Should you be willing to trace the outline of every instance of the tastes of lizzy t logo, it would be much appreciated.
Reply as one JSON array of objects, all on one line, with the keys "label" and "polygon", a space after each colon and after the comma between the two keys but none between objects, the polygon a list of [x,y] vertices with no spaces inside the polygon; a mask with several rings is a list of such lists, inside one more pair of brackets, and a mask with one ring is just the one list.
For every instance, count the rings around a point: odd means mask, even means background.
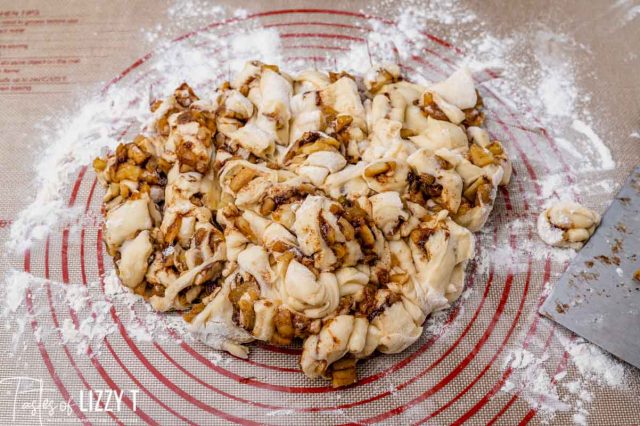
[{"label": "tastes of lizzy t logo", "polygon": [[80,390],[75,397],[71,396],[68,400],[61,399],[56,388],[45,388],[42,380],[24,376],[17,376],[0,379],[0,408],[10,411],[0,413],[0,418],[13,422],[29,419],[30,424],[38,423],[42,425],[46,423],[59,423],[61,417],[66,417],[65,423],[75,417],[74,412],[75,410],[85,413],[96,413],[119,412],[124,408],[125,403],[135,412],[137,408],[138,389],[119,390],[107,389]]}]

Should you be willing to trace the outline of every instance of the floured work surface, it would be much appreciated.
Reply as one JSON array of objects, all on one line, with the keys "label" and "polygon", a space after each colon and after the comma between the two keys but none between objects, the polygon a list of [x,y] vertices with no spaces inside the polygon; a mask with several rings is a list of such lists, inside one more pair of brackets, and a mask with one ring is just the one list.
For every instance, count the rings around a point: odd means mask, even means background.
[{"label": "floured work surface", "polygon": [[[0,216],[1,237],[12,244],[2,265],[2,370],[0,420],[17,424],[44,422],[203,423],[216,421],[276,423],[417,422],[444,424],[466,420],[479,424],[498,422],[623,424],[638,423],[639,373],[581,342],[537,314],[547,283],[554,283],[575,253],[545,247],[535,234],[535,218],[548,201],[570,198],[602,212],[638,158],[638,56],[633,49],[640,37],[638,2],[607,4],[538,4],[536,10],[484,4],[410,4],[402,7],[330,3],[317,10],[317,5],[271,3],[260,8],[241,2],[213,5],[189,1],[163,5],[112,3],[93,6],[78,2],[56,5],[27,2],[18,9],[7,1],[0,8],[0,52],[4,178]],[[297,369],[299,349],[253,346],[249,361],[217,353],[182,335],[179,318],[147,312],[143,303],[120,290],[101,242],[101,191],[88,164],[93,157],[148,119],[148,100],[166,95],[184,79],[202,93],[250,58],[287,65],[292,72],[308,66],[363,70],[373,61],[398,60],[408,73],[436,82],[467,61],[485,102],[488,128],[506,147],[514,161],[513,182],[500,194],[487,229],[478,235],[478,252],[468,271],[467,290],[453,309],[428,320],[423,338],[399,355],[377,357],[366,363],[357,386],[339,391],[307,379]],[[108,413],[97,411],[88,396],[107,389],[123,392],[120,406],[112,395]]]}]

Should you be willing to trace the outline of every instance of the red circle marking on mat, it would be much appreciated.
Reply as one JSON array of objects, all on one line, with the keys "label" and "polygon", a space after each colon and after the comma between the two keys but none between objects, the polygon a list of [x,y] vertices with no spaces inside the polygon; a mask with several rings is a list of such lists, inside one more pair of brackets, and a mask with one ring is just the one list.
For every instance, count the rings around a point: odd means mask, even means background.
[{"label": "red circle marking on mat", "polygon": [[[475,405],[460,419],[467,419],[471,417],[480,410],[499,389],[512,373],[512,369],[508,368],[503,375],[497,384]],[[523,347],[527,347],[529,338],[535,335],[535,330],[540,319],[540,316],[535,316],[524,342]],[[550,333],[543,347],[543,354],[548,349],[555,330],[555,325],[552,325]],[[506,411],[511,404],[517,400],[519,391],[496,416],[494,420]],[[545,267],[545,277],[542,282],[548,281],[550,272],[549,268],[550,260],[548,257]],[[507,107],[506,103],[494,92],[485,87],[499,103]],[[511,116],[515,119],[517,124],[523,124],[517,116],[507,108]],[[538,308],[543,302],[545,297],[541,296],[538,302]],[[505,122],[499,122],[505,131],[508,131]],[[527,137],[537,149],[537,145],[533,143],[531,136],[527,132]],[[564,164],[564,158],[558,153],[561,160]],[[565,178],[571,185],[572,179]],[[546,165],[545,170],[549,171]],[[538,188],[537,182],[535,182]]]},{"label": "red circle marking on mat", "polygon": [[[500,389],[512,372],[512,368],[508,367],[505,371],[500,379],[488,393],[484,396],[473,406],[460,417],[451,424],[453,425],[460,425],[475,415]],[[462,397],[484,374],[495,360],[502,349],[502,347],[491,360],[489,364],[482,370],[481,374],[477,377],[465,388],[442,407],[420,421],[420,423],[424,422],[434,417]],[[526,349],[531,339],[536,333],[539,317],[535,317],[525,337],[522,347]],[[551,264],[549,257],[545,265],[545,275],[550,273]],[[545,345],[544,349],[545,351],[554,333],[550,333]],[[538,307],[540,307],[545,298],[541,297],[538,302]],[[530,278],[530,271],[527,280],[527,282]]]},{"label": "red circle marking on mat", "polygon": [[[429,38],[433,40],[435,40],[441,44],[447,46],[451,46],[447,43],[443,42],[440,40],[434,37],[430,36]],[[331,37],[334,38],[338,38],[340,37],[334,36]],[[300,35],[303,36],[308,36],[308,34],[303,34],[305,35]],[[356,39],[355,37],[354,39]]]}]

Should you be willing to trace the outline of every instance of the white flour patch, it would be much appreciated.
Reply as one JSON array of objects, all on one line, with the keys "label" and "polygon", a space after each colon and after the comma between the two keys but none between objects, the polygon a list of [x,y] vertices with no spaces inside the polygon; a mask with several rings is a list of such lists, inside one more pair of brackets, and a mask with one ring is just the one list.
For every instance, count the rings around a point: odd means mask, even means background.
[{"label": "white flour patch", "polygon": [[532,407],[537,409],[547,421],[558,411],[569,411],[572,407],[561,400],[553,380],[543,366],[549,360],[547,355],[538,356],[524,349],[517,349],[509,352],[505,358],[503,368],[510,368],[514,373],[509,380],[506,381],[501,390],[510,393],[518,392]]},{"label": "white flour patch", "polygon": [[595,151],[595,157],[600,159],[601,170],[611,170],[615,167],[615,163],[611,155],[610,151],[599,136],[594,131],[588,124],[583,121],[578,119],[574,119],[571,126],[573,129],[587,137]]},{"label": "white flour patch", "polygon": [[113,322],[109,314],[111,307],[111,303],[104,301],[97,301],[92,303],[90,314],[79,322],[77,326],[67,320],[63,323],[61,332],[68,340],[63,339],[63,343],[72,343],[76,345],[76,351],[78,355],[89,353],[88,352],[90,345],[95,353],[99,353],[103,342],[105,338],[116,330],[116,326]]},{"label": "white flour patch", "polygon": [[[510,350],[503,360],[503,369],[511,369],[511,375],[500,391],[513,394],[517,392],[525,398],[530,405],[541,412],[545,421],[551,420],[557,411],[571,411],[573,420],[577,424],[587,424],[588,406],[593,400],[593,388],[601,386],[605,386],[616,389],[626,389],[627,367],[597,347],[580,338],[572,339],[562,332],[556,335],[562,349],[567,351],[570,368],[578,370],[579,376],[569,376],[566,369],[554,374],[553,370],[556,366],[556,362],[550,362],[550,357],[562,355],[552,346],[543,350],[542,345],[534,339],[529,349],[518,348]],[[533,350],[542,351],[542,354],[533,354]]]},{"label": "white flour patch", "polygon": [[86,287],[80,284],[70,284],[65,287],[66,293],[65,297],[65,301],[69,306],[73,310],[77,312],[83,309],[86,305],[88,298],[89,300],[87,289]]},{"label": "white flour patch", "polygon": [[582,159],[584,155],[578,151],[572,142],[564,138],[560,137],[555,137],[555,141],[560,149],[561,149],[574,158],[572,159],[578,160]]},{"label": "white flour patch", "polygon": [[287,416],[291,415],[295,413],[293,410],[289,409],[279,409],[281,410],[276,410],[270,411],[266,413],[266,416]]},{"label": "white flour patch", "polygon": [[[226,8],[212,3],[205,0],[180,0],[169,6],[166,11],[167,17],[167,22],[164,26],[159,24],[153,27],[141,30],[147,41],[159,44],[163,44],[167,42],[167,38],[173,38],[187,31],[191,31],[197,28],[202,27],[213,22],[218,22],[228,18],[229,13]],[[239,9],[234,13],[240,13],[245,11]]]},{"label": "white flour patch", "polygon": [[629,9],[626,13],[624,18],[624,22],[625,24],[630,22],[634,20],[638,17],[640,16],[640,4]]},{"label": "white flour patch", "polygon": [[586,122],[575,119],[571,124],[571,128],[587,137],[595,151],[595,156],[600,162],[601,170],[611,170],[617,165],[611,156],[611,152],[600,138]]},{"label": "white flour patch", "polygon": [[[444,334],[447,329],[447,323],[450,313],[449,309],[432,313],[425,322],[423,326],[426,333],[433,336],[440,336]],[[460,312],[458,314],[460,317],[463,313],[463,306],[459,305]]]},{"label": "white flour patch", "polygon": [[213,5],[210,1],[196,0],[183,0],[170,6],[167,10],[168,17],[174,20],[186,20],[194,18],[219,18],[225,16],[225,8],[219,5]]},{"label": "white flour patch", "polygon": [[[116,274],[115,269],[113,269],[103,277],[104,284],[104,293],[108,298],[112,298],[120,294],[127,293],[128,291],[125,286],[123,286]],[[96,282],[95,285],[99,285]]]},{"label": "white flour patch", "polygon": [[[232,38],[230,45],[232,51],[238,53],[237,59],[230,61],[231,73],[233,74],[241,69],[249,58],[254,58],[269,63],[283,63],[281,42],[278,31],[274,29],[257,29],[244,34],[240,34]],[[260,40],[260,42],[255,41]]]},{"label": "white flour patch", "polygon": [[27,318],[24,311],[24,307],[26,300],[27,290],[32,286],[37,286],[42,284],[44,280],[38,279],[32,275],[26,272],[16,271],[10,271],[4,278],[4,284],[0,289],[0,298],[3,302],[0,309],[0,319],[3,321],[5,329],[13,331],[11,347],[12,352],[16,352],[20,347],[20,343],[24,344],[22,337],[27,324]]},{"label": "white flour patch", "polygon": [[154,340],[153,334],[149,332],[146,326],[146,324],[142,324],[133,320],[130,325],[127,327],[127,331],[128,335],[138,342],[150,342]]},{"label": "white flour patch", "polygon": [[575,411],[571,418],[575,424],[582,425],[587,425],[588,423],[587,418],[589,414],[585,406],[593,401],[593,394],[585,388],[585,383],[581,380],[575,380],[562,385],[576,399],[575,406]]},{"label": "white flour patch", "polygon": [[540,197],[544,200],[547,200],[551,198],[559,198],[562,196],[560,194],[564,191],[566,178],[565,174],[558,173],[554,174],[548,174],[542,177],[538,181],[542,191],[542,196]]},{"label": "white flour patch", "polygon": [[[11,314],[15,314],[18,310],[24,304],[27,290],[35,277],[28,272],[14,271],[9,272],[5,279],[5,284],[2,288],[2,292],[1,296],[4,301],[4,305],[2,311],[2,317],[6,318]],[[45,280],[37,280],[41,282]]]},{"label": "white flour patch", "polygon": [[217,366],[224,366],[228,365],[233,362],[233,358],[225,355],[225,354],[218,351],[211,351],[206,354],[207,359]]},{"label": "white flour patch", "polygon": [[513,246],[508,237],[500,236],[494,243],[494,232],[489,226],[475,234],[484,248],[477,259],[478,273],[488,274],[490,269],[499,270],[509,269],[513,273],[524,273],[530,268],[527,258],[538,262],[547,260],[549,257],[553,262],[563,264],[569,261],[575,256],[576,252],[571,249],[561,249],[547,246],[537,235],[536,224],[537,215],[530,218],[515,219],[505,225],[505,229],[501,231],[506,235],[516,238],[517,243]]},{"label": "white flour patch", "polygon": [[558,337],[565,350],[569,353],[572,362],[578,369],[584,379],[600,385],[604,385],[615,388],[626,388],[626,368],[624,364],[616,360],[610,355],[606,353],[595,345],[591,344],[581,338],[577,338],[573,341],[562,336]]}]

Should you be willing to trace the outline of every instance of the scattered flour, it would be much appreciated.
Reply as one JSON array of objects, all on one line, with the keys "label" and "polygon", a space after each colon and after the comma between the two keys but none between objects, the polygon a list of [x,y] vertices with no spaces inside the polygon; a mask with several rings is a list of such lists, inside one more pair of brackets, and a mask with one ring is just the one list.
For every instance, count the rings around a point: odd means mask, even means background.
[{"label": "scattered flour", "polygon": [[[522,348],[513,349],[504,357],[503,369],[509,368],[513,371],[511,375],[500,391],[512,394],[517,393],[542,414],[545,421],[550,421],[558,411],[571,411],[574,423],[581,425],[587,424],[588,406],[593,400],[592,387],[597,386],[606,386],[617,389],[626,389],[626,367],[596,346],[587,342],[583,339],[556,334],[561,346],[567,353],[570,365],[576,368],[580,375],[571,381],[563,381],[567,376],[567,370],[560,371],[551,377],[551,368],[555,368],[555,363],[549,363],[549,349],[538,355]],[[568,394],[563,396],[561,389],[565,390]]]},{"label": "scattered flour", "polygon": [[626,367],[621,363],[595,345],[591,344],[581,338],[577,338],[573,340],[560,336],[559,339],[565,350],[569,353],[572,362],[577,368],[584,379],[598,384],[616,388],[625,388],[626,384]]},{"label": "scattered flour", "polygon": [[193,18],[220,18],[225,16],[225,9],[219,5],[212,5],[211,2],[202,0],[190,0],[184,1],[185,0],[172,4],[167,10],[167,16],[173,20],[179,19],[183,20]]},{"label": "scattered flour", "polygon": [[[230,45],[231,50],[238,53],[238,57],[227,63],[231,68],[231,74],[235,73],[243,67],[248,58],[255,58],[273,63],[283,63],[281,43],[278,31],[272,28],[270,29],[259,29],[253,30],[245,34],[240,34],[232,38]],[[256,40],[261,40],[257,44]]]},{"label": "scattered flour", "polygon": [[[430,315],[429,317],[423,326],[426,333],[432,336],[438,336],[443,334],[447,328],[446,326],[448,318],[450,314],[450,310],[444,310],[442,311],[438,311]],[[461,309],[458,315],[462,315],[463,311],[462,312],[463,306],[459,304],[459,309]]]},{"label": "scattered flour", "polygon": [[27,322],[27,318],[23,311],[28,289],[32,287],[40,287],[44,284],[45,280],[35,277],[31,274],[23,271],[11,270],[4,278],[4,285],[0,286],[0,298],[3,302],[0,311],[0,319],[3,320],[5,328],[13,331],[12,338],[11,350],[15,352],[20,348],[20,344],[24,345],[22,338]]},{"label": "scattered flour", "polygon": [[104,340],[104,338],[115,331],[116,327],[110,316],[110,310],[112,305],[106,301],[95,301],[91,307],[91,315],[83,319],[79,325],[78,330],[81,341],[77,349],[78,353],[84,352],[84,347],[88,347],[92,340],[101,344]]},{"label": "scattered flour", "polygon": [[518,392],[531,406],[537,409],[545,417],[550,417],[557,411],[567,411],[571,409],[570,405],[562,401],[553,380],[544,367],[545,364],[549,357],[545,353],[541,356],[537,356],[525,349],[516,349],[507,354],[503,368],[509,368],[516,372],[511,379],[506,381],[501,390],[510,393]]},{"label": "scattered flour", "polygon": [[88,288],[80,284],[68,284],[65,289],[65,301],[69,306],[73,310],[77,312],[83,309],[86,305],[88,298],[89,300],[87,289]]},{"label": "scattered flour", "polygon": [[640,5],[637,5],[627,10],[627,11],[624,18],[624,22],[625,24],[630,22],[634,20],[639,16],[640,16]]},{"label": "scattered flour", "polygon": [[[30,285],[30,284],[35,277],[29,273],[21,271],[13,270],[5,277],[5,282],[2,288],[2,298],[4,301],[4,305],[2,311],[2,317],[7,318],[11,314],[15,314],[19,308],[23,305],[26,296],[26,292]],[[41,285],[44,280],[43,280],[39,280]]]},{"label": "scattered flour", "polygon": [[281,410],[276,410],[270,411],[266,413],[266,416],[290,416],[294,414],[295,413],[293,410],[289,409],[279,409]]},{"label": "scattered flour", "polygon": [[595,155],[594,157],[599,159],[601,163],[601,170],[611,170],[616,166],[609,150],[602,140],[593,130],[588,124],[583,121],[578,119],[574,119],[571,126],[573,129],[587,137],[591,143],[591,145],[595,151]]}]

